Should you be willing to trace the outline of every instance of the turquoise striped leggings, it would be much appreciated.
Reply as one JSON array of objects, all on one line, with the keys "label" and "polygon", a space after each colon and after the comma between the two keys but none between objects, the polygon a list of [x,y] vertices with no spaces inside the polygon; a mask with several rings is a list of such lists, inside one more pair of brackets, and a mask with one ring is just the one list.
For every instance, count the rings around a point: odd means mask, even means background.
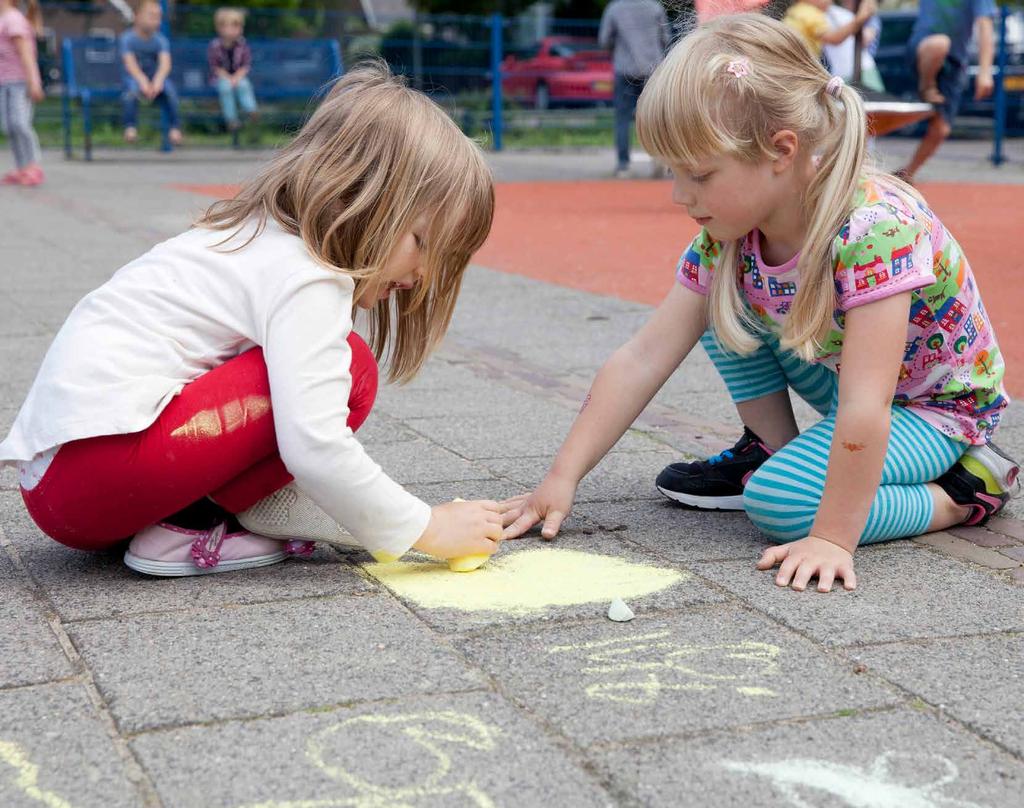
[{"label": "turquoise striped leggings", "polygon": [[[744,489],[744,510],[755,525],[776,542],[789,542],[809,535],[824,489],[838,401],[838,376],[825,366],[805,363],[791,352],[782,350],[775,335],[763,334],[761,346],[751,355],[742,356],[723,350],[709,330],[700,341],[722,377],[735,404],[791,388],[825,418],[781,448],[752,475]],[[917,535],[925,531],[933,516],[933,499],[925,484],[936,479],[957,461],[967,446],[948,438],[911,411],[893,405],[889,443],[880,484],[859,544],[866,544]]]}]

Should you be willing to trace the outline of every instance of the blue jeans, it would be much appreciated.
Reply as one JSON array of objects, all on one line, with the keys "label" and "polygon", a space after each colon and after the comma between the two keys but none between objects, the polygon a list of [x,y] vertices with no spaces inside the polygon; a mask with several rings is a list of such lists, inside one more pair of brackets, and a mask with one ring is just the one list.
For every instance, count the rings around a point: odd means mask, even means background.
[{"label": "blue jeans", "polygon": [[216,84],[223,116],[227,124],[236,124],[238,120],[238,108],[248,115],[256,111],[257,105],[251,82],[247,77],[242,77],[234,88],[227,77],[219,77]]},{"label": "blue jeans", "polygon": [[[180,128],[178,109],[178,97],[175,86],[170,79],[166,79],[164,82],[163,91],[152,101],[160,107],[168,128],[175,129]],[[141,95],[138,83],[132,78],[128,77],[125,81],[125,89],[122,97],[123,103],[123,120],[125,128],[137,128],[138,114],[138,108]]]},{"label": "blue jeans", "polygon": [[615,136],[618,168],[627,168],[630,162],[630,134],[638,99],[647,81],[646,77],[633,77],[615,73],[614,84]]}]

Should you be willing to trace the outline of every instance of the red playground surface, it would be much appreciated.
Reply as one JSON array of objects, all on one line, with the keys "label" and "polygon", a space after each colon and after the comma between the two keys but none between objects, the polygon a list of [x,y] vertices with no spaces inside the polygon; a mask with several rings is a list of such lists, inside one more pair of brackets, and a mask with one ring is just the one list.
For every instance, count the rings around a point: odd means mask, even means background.
[{"label": "red playground surface", "polygon": [[[497,186],[497,213],[491,236],[473,261],[483,266],[573,288],[648,304],[658,304],[671,286],[678,257],[698,231],[697,225],[672,203],[670,181],[587,181],[504,183]],[[962,183],[923,183],[921,192],[964,249],[974,271],[1008,365],[1007,386],[1011,395],[1024,395],[1024,381],[1017,372],[1024,363],[1024,345],[1015,342],[1012,327],[1024,324],[1024,270],[1013,257],[1011,235],[1020,232],[1024,205],[1024,186]],[[218,197],[231,196],[238,190],[235,186],[175,185],[176,189]]]}]

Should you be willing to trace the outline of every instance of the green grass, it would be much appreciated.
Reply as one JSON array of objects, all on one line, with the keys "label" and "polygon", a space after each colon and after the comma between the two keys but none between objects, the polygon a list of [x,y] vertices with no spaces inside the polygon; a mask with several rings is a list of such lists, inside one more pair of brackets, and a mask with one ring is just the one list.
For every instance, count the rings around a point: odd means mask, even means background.
[{"label": "green grass", "polygon": [[[509,106],[506,111],[503,145],[507,149],[611,147],[614,142],[612,113],[608,109],[552,110],[541,113]],[[289,139],[302,123],[307,107],[301,104],[282,105],[263,104],[260,122],[244,128],[239,136],[242,148],[265,149],[278,147]],[[215,103],[185,100],[181,107],[187,145],[231,148],[232,137],[223,129]],[[493,140],[490,130],[490,109],[483,98],[469,96],[455,100],[458,105],[450,110],[455,119],[469,135],[478,139],[485,148],[492,148]],[[93,105],[93,145],[97,148],[124,147],[120,105],[117,101],[104,100]],[[35,127],[44,148],[59,148],[63,146],[62,118],[60,99],[50,98],[35,108]],[[139,140],[136,148],[158,148],[160,139],[159,118],[156,109],[144,105],[140,111]],[[76,153],[80,153],[84,140],[81,111],[76,103],[73,112],[72,140]]]}]

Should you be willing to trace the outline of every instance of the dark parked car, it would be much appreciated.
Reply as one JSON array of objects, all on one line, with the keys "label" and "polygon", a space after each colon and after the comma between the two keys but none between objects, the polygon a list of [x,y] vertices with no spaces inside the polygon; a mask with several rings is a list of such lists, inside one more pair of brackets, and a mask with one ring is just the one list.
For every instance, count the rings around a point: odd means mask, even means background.
[{"label": "dark parked car", "polygon": [[[875,59],[888,93],[904,100],[917,100],[917,87],[907,62],[906,48],[917,13],[906,11],[881,12],[882,29],[879,46]],[[1024,45],[1024,12],[1014,12],[1007,21],[1008,43],[1007,67],[1004,85],[1007,93],[1007,129],[1018,131],[1024,130]],[[978,64],[976,43],[971,44],[970,84],[964,94],[959,114],[991,117],[994,113],[994,96],[979,102],[974,100],[974,78]],[[996,46],[996,62],[998,65],[998,23],[997,19]]]}]

